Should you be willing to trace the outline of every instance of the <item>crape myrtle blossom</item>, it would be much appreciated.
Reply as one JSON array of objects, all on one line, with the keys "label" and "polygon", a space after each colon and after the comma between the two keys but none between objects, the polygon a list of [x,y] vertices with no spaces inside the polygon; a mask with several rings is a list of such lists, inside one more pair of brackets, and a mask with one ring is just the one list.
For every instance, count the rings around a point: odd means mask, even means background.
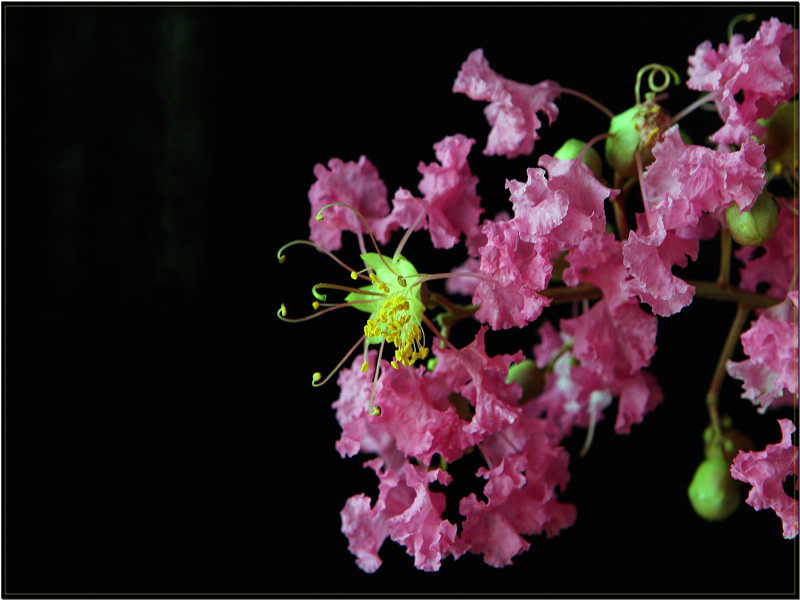
[{"label": "crape myrtle blossom", "polygon": [[764,188],[765,182],[763,168],[766,159],[762,145],[748,138],[738,152],[723,153],[700,146],[687,144],[681,139],[679,129],[675,124],[653,148],[654,162],[648,166],[643,176],[644,214],[638,218],[639,227],[631,233],[623,248],[624,262],[635,282],[637,296],[652,307],[654,313],[660,316],[670,316],[691,304],[695,289],[671,272],[673,266],[686,267],[688,257],[696,261],[700,241],[705,231],[701,219],[704,215],[715,214],[734,202],[742,211],[750,208]]},{"label": "crape myrtle blossom", "polygon": [[[564,92],[588,100],[611,121],[608,132],[585,132],[588,144],[576,138],[564,143],[554,156],[542,155],[525,170],[526,178],[506,180],[508,210],[486,216],[468,158],[475,141],[463,134],[447,136],[434,144],[435,161],[418,163],[417,192],[399,187],[392,195],[364,155],[354,163],[335,158],[313,170],[317,178],[310,190],[310,240],[294,240],[278,252],[298,244],[310,245],[347,271],[351,281],[313,285],[311,317],[289,318],[284,304],[277,314],[284,321],[297,322],[352,307],[369,315],[353,346],[326,377],[313,373],[314,387],[338,376],[339,397],[332,405],[341,431],[334,448],[343,457],[367,456],[362,463],[378,482],[377,497],[357,492],[340,510],[342,531],[358,566],[374,573],[382,563],[379,553],[387,539],[404,547],[419,570],[438,571],[445,559],[471,552],[498,569],[516,561],[534,542],[530,536],[554,536],[576,521],[576,507],[560,501],[569,479],[569,455],[563,445],[576,427],[586,430],[582,456],[590,447],[597,423],[615,405],[614,431],[618,434],[637,434],[635,426],[667,398],[650,371],[661,320],[689,307],[695,296],[736,303],[738,308],[704,399],[710,422],[703,435],[706,455],[722,459],[722,480],[692,480],[688,495],[697,514],[706,519],[695,500],[718,501],[720,490],[734,484],[728,473],[735,434],[719,409],[719,389],[726,374],[742,382],[743,396],[760,412],[797,404],[797,200],[779,196],[787,194],[780,175],[796,190],[797,172],[783,147],[779,169],[756,139],[759,120],[779,109],[783,116],[795,91],[796,31],[775,20],[763,23],[754,40],[735,36],[716,50],[702,43],[690,60],[690,87],[712,93],[683,110],[680,116],[713,99],[725,123],[715,137],[716,149],[685,142],[658,95],[679,76],[670,67],[650,64],[638,72],[635,86],[638,107],[642,72],[662,73],[664,86],[647,79],[645,131],[586,96],[550,81],[530,86],[506,79],[491,69],[481,50],[475,50],[461,66],[452,91],[490,103],[484,110],[491,127],[485,154],[512,157],[532,153],[544,113],[552,123],[559,114],[554,101]],[[785,477],[797,473],[792,421],[781,420],[783,440],[761,452],[739,452],[729,474],[752,485],[748,503],[756,509],[773,508],[784,523],[785,537],[797,536],[797,502],[782,490]],[[463,264],[441,274],[420,272],[403,253],[411,236],[426,230],[435,249],[454,249],[461,243]],[[671,271],[699,258],[702,241],[722,239],[718,281],[687,282]],[[529,342],[529,357],[516,347],[504,353],[486,349],[502,338],[495,330],[521,328],[540,339]],[[357,241],[363,266],[354,269],[333,255],[352,232]],[[480,325],[473,338],[457,348],[449,334],[461,319],[474,318]],[[473,489],[463,492],[450,482],[461,467],[475,463]],[[772,119],[769,134],[784,140],[787,119]],[[571,317],[548,308],[558,303],[572,303]],[[437,290],[463,295],[472,303],[458,304]],[[606,138],[605,165],[593,145]],[[731,255],[743,264],[731,279]],[[731,361],[739,343],[746,358]],[[385,255],[380,246],[394,243],[394,252]],[[344,294],[343,302],[328,300],[328,294]],[[606,222],[606,210],[614,214],[614,226]]]},{"label": "crape myrtle blossom", "polygon": [[394,196],[390,227],[415,231],[421,229],[428,229],[435,248],[452,248],[459,240],[461,234],[470,237],[477,233],[479,219],[484,210],[480,206],[480,199],[476,192],[478,178],[472,174],[467,161],[467,157],[475,141],[460,134],[449,136],[433,145],[438,162],[427,165],[420,161],[418,169],[423,176],[418,186],[423,195],[422,199],[416,198],[409,192],[401,188]]},{"label": "crape myrtle blossom", "polygon": [[388,231],[379,225],[380,221],[388,215],[387,189],[374,166],[365,156],[361,156],[357,162],[345,162],[337,158],[330,159],[327,169],[323,164],[317,164],[314,168],[314,174],[317,179],[309,191],[308,195],[311,206],[311,216],[309,220],[310,234],[309,239],[326,250],[335,251],[342,247],[342,232],[349,231],[359,234],[367,233],[356,212],[340,206],[332,206],[326,212],[324,221],[317,220],[316,216],[324,206],[334,203],[346,204],[358,211],[376,234],[377,239],[382,243],[388,242]]},{"label": "crape myrtle blossom", "polygon": [[798,391],[798,299],[796,289],[782,302],[764,311],[745,333],[741,335],[742,348],[749,359],[739,362],[727,361],[727,371],[730,376],[743,381],[744,392],[742,396],[760,407],[759,412],[764,413],[767,409],[795,405]]},{"label": "crape myrtle blossom", "polygon": [[477,250],[480,256],[480,272],[492,278],[478,283],[473,296],[473,303],[481,305],[475,317],[495,329],[522,327],[539,317],[544,307],[549,305],[549,299],[538,293],[547,287],[552,273],[552,260],[562,252],[578,245],[586,236],[603,232],[605,228],[604,200],[615,197],[618,192],[601,184],[589,168],[578,159],[569,160],[543,156],[539,162],[541,168],[528,168],[526,182],[511,180],[506,182],[515,216],[507,221],[486,221],[481,231],[487,242]]},{"label": "crape myrtle blossom", "polygon": [[[743,35],[735,34],[728,45],[721,43],[716,51],[708,40],[698,46],[694,55],[690,59],[688,87],[695,90],[713,92],[712,96],[724,125],[709,138],[716,143],[742,144],[751,136],[761,137],[765,130],[758,120],[770,118],[777,105],[792,100],[797,90],[796,74],[798,62],[798,32],[790,25],[773,18],[762,23],[754,38],[745,42]],[[741,102],[735,98],[740,93],[744,96]]]},{"label": "crape myrtle blossom", "polygon": [[521,154],[532,154],[534,147],[534,142],[541,138],[537,133],[542,124],[536,113],[541,112],[546,114],[550,125],[556,120],[559,110],[553,101],[561,95],[561,88],[557,83],[548,80],[534,85],[523,84],[505,78],[491,69],[481,49],[475,49],[463,64],[453,85],[453,92],[466,94],[470,99],[490,102],[484,110],[487,120],[492,127],[484,153],[488,155],[504,155],[511,159]]},{"label": "crape myrtle blossom", "polygon": [[784,489],[783,483],[787,477],[795,476],[795,490],[798,486],[798,448],[792,444],[791,437],[796,428],[790,419],[778,419],[782,435],[781,443],[768,445],[763,451],[751,452],[740,451],[734,460],[730,470],[733,477],[752,486],[747,498],[746,502],[758,511],[768,508],[773,510],[781,519],[783,526],[783,537],[789,539],[798,536],[798,500],[788,495]]},{"label": "crape myrtle blossom", "polygon": [[456,525],[440,517],[445,508],[445,495],[441,492],[432,492],[429,488],[429,483],[436,482],[446,485],[452,480],[451,476],[441,469],[428,470],[406,462],[396,470],[384,466],[384,462],[380,457],[367,462],[365,466],[373,469],[380,479],[378,500],[372,506],[367,495],[361,494],[349,498],[341,513],[343,533],[348,537],[350,550],[357,558],[357,565],[366,572],[371,573],[378,569],[382,562],[378,555],[378,551],[387,537],[406,547],[408,554],[414,556],[414,567],[427,571],[438,571],[442,559],[452,554],[456,559],[467,550],[468,546],[456,536]]}]

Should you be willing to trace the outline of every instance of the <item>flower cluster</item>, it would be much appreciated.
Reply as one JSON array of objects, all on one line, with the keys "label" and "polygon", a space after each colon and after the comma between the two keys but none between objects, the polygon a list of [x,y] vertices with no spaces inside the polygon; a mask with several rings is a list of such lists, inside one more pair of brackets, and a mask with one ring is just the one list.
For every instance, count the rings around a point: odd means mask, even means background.
[{"label": "flower cluster", "polygon": [[[738,311],[705,400],[709,410],[705,458],[688,491],[697,514],[711,521],[726,517],[738,504],[733,478],[753,485],[747,502],[757,510],[771,507],[782,520],[785,538],[797,536],[797,501],[783,491],[784,478],[797,474],[797,448],[791,444],[792,421],[781,419],[782,441],[761,451],[743,451],[740,436],[718,412],[720,384],[726,374],[743,382],[742,397],[756,404],[760,413],[798,403],[797,199],[791,197],[797,183],[796,130],[787,132],[786,110],[796,111],[797,31],[773,18],[749,41],[737,34],[715,51],[710,41],[701,43],[688,61],[688,88],[709,93],[673,119],[661,104],[668,81],[680,82],[674,69],[650,64],[637,77],[636,104],[617,115],[593,99],[548,80],[533,85],[512,81],[493,71],[480,48],[471,53],[458,71],[452,90],[484,103],[490,130],[484,154],[512,157],[532,154],[544,113],[552,125],[559,113],[556,102],[563,93],[580,96],[611,118],[608,132],[588,132],[589,143],[570,139],[556,154],[540,156],[523,181],[507,180],[509,212],[485,216],[468,158],[476,141],[458,133],[433,144],[436,162],[419,164],[418,195],[400,187],[390,199],[376,168],[364,155],[355,163],[335,158],[314,168],[309,238],[283,246],[308,245],[332,258],[361,288],[345,282],[315,285],[312,315],[292,320],[283,304],[278,314],[284,321],[301,321],[348,307],[368,313],[362,335],[327,377],[314,373],[315,386],[336,376],[340,393],[333,407],[342,432],[335,446],[341,457],[371,456],[364,464],[379,479],[377,499],[358,493],[347,500],[341,512],[342,530],[361,570],[372,573],[381,566],[380,550],[387,538],[404,547],[418,569],[437,571],[443,559],[474,552],[492,567],[504,567],[530,547],[530,535],[554,536],[575,522],[576,507],[558,500],[570,478],[564,441],[576,428],[585,429],[584,453],[590,448],[595,425],[616,401],[615,432],[626,435],[662,402],[669,402],[649,368],[655,354],[658,323],[691,305],[696,295],[736,303]],[[410,236],[425,230],[436,250],[464,244],[468,260],[446,273],[422,273],[402,253]],[[678,121],[694,107],[713,102],[724,125],[709,138],[713,145],[687,143]],[[688,281],[672,271],[699,259],[700,241],[720,238],[722,257],[717,281]],[[531,343],[512,354],[489,354],[485,342],[493,330],[532,327]],[[476,462],[474,491],[447,505],[452,476],[448,466],[462,459]],[[459,349],[449,338],[454,324],[471,317],[481,324],[473,340]],[[332,253],[342,248],[344,231],[355,235],[363,266],[350,267]],[[555,321],[541,318],[549,306],[562,301],[574,303],[573,316]],[[640,78],[648,70],[664,76],[664,86],[649,79],[650,90],[640,97]],[[731,361],[739,339],[746,360]],[[400,236],[391,255],[382,250],[398,232]],[[441,279],[448,296],[428,288]],[[346,294],[333,303],[322,290]],[[605,166],[594,146],[605,143]],[[732,270],[731,256],[742,266]],[[630,225],[625,214],[637,213]]]}]

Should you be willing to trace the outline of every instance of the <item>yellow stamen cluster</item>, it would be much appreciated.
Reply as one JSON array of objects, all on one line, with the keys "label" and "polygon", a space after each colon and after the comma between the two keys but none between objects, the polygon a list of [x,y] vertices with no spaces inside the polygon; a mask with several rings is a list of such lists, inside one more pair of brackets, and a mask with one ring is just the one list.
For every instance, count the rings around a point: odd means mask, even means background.
[{"label": "yellow stamen cluster", "polygon": [[[422,338],[422,330],[418,324],[412,322],[411,306],[406,298],[400,294],[395,294],[384,301],[380,310],[374,318],[368,320],[364,328],[365,336],[370,337],[383,336],[385,340],[395,345],[395,359],[391,361],[392,368],[398,369],[400,364],[404,366],[411,366],[419,359],[425,359],[428,354],[428,348],[424,346]],[[374,273],[370,273],[370,277],[377,288],[382,292],[388,294],[390,290],[389,286],[378,280]]]}]

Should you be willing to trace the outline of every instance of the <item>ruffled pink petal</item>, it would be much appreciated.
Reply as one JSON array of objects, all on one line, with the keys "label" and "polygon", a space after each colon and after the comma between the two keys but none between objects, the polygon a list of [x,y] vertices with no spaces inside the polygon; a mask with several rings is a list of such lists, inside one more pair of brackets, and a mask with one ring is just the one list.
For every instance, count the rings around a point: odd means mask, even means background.
[{"label": "ruffled pink petal", "polygon": [[561,320],[561,331],[574,338],[572,351],[575,358],[589,366],[610,384],[617,380],[629,377],[649,365],[656,348],[657,319],[641,309],[638,303],[619,305],[611,309],[605,299],[601,299],[579,317]]},{"label": "ruffled pink petal", "polygon": [[798,474],[798,449],[792,445],[791,435],[795,430],[794,424],[788,419],[778,420],[782,433],[781,443],[768,445],[763,451],[753,452],[740,451],[734,460],[730,470],[734,478],[752,485],[746,502],[758,511],[768,508],[774,510],[783,523],[783,537],[789,539],[798,536],[798,501],[784,491],[783,483],[787,477]]},{"label": "ruffled pink petal", "polygon": [[516,221],[512,220],[502,222],[485,221],[482,231],[488,241],[480,250],[480,272],[492,278],[480,280],[473,297],[473,303],[481,305],[475,316],[479,321],[487,323],[494,329],[503,329],[513,327],[522,327],[539,317],[544,307],[550,304],[551,300],[537,293],[547,287],[552,271],[552,264],[548,258],[536,252],[535,245],[522,239],[516,227]]},{"label": "ruffled pink petal", "polygon": [[631,231],[628,240],[624,243],[622,251],[624,264],[635,281],[631,285],[639,298],[651,306],[655,314],[661,316],[669,316],[678,312],[691,303],[695,291],[694,287],[672,274],[672,266],[685,267],[688,263],[687,258],[696,259],[699,248],[698,239],[687,239],[679,237],[671,231],[665,231],[660,214],[652,234],[642,236],[636,231]]},{"label": "ruffled pink petal", "polygon": [[663,393],[655,378],[652,374],[642,372],[629,379],[623,384],[619,399],[618,412],[614,427],[617,434],[630,434],[632,425],[641,423],[645,415],[655,409],[663,401]]},{"label": "ruffled pink petal", "polygon": [[492,127],[484,154],[489,155],[505,155],[510,158],[523,154],[532,154],[535,141],[539,139],[538,130],[542,124],[537,115],[538,111],[546,114],[551,125],[558,115],[558,109],[554,102],[560,95],[561,87],[553,81],[544,81],[535,85],[521,84],[505,78],[491,69],[480,48],[473,51],[462,65],[454,84],[453,91],[457,93],[463,93],[474,100],[486,101],[490,103],[484,111],[488,121]]},{"label": "ruffled pink petal", "polygon": [[335,447],[342,457],[353,456],[359,452],[373,453],[385,456],[394,443],[384,424],[368,413],[369,399],[378,351],[372,350],[368,356],[369,369],[366,373],[361,371],[363,356],[356,357],[350,367],[339,372],[337,381],[340,389],[339,398],[331,405],[336,412],[336,418],[342,430]]},{"label": "ruffled pink petal", "polygon": [[[698,46],[694,56],[690,57],[689,79],[687,85],[692,89],[717,92],[714,98],[719,114],[726,124],[709,138],[714,142],[741,144],[752,135],[759,137],[764,134],[764,128],[758,123],[759,119],[769,118],[778,104],[791,100],[797,89],[797,33],[792,26],[773,18],[762,23],[755,37],[745,43],[742,35],[734,35],[729,46],[722,44],[716,52],[708,41]],[[743,97],[741,102],[736,99],[737,93]]]},{"label": "ruffled pink petal", "polygon": [[[370,227],[389,213],[386,188],[376,169],[365,156],[361,156],[358,162],[344,162],[337,158],[332,158],[328,163],[328,167],[318,163],[313,169],[317,180],[310,189],[308,195],[311,205],[311,216],[309,220],[310,240],[329,251],[339,250],[342,246],[341,235],[343,231],[349,231],[359,234],[367,232],[355,212],[344,207],[336,206],[325,209],[323,221],[315,220],[319,210],[328,204],[336,202],[348,205],[361,213]],[[376,236],[379,242],[384,243],[388,242],[388,232],[385,227],[379,227]]]},{"label": "ruffled pink petal", "polygon": [[798,364],[798,354],[797,307],[789,297],[784,302],[764,311],[748,330],[741,335],[742,346],[749,359],[739,362],[727,361],[727,374],[743,381],[743,397],[760,406],[759,412],[763,413],[769,408],[794,404],[797,392]]},{"label": "ruffled pink petal", "polygon": [[427,224],[422,226],[429,229],[434,248],[451,248],[458,242],[460,234],[473,235],[478,226],[480,215],[484,212],[480,207],[480,199],[476,192],[478,178],[472,174],[467,161],[467,157],[475,141],[460,134],[446,137],[434,145],[438,162],[427,165],[421,162],[417,170],[424,175],[418,186],[424,197]]}]

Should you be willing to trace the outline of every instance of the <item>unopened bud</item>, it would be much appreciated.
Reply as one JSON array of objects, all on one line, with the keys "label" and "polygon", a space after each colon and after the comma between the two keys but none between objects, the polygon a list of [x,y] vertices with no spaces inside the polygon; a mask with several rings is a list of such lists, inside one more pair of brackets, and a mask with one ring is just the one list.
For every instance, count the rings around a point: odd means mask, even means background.
[{"label": "unopened bud", "polygon": [[[560,159],[572,160],[577,157],[587,144],[580,140],[574,138],[570,138],[555,152],[554,157]],[[581,161],[587,165],[598,179],[602,177],[602,161],[596,150],[592,146],[586,150]]]},{"label": "unopened bud", "polygon": [[698,467],[687,490],[689,499],[693,509],[700,517],[710,522],[720,521],[726,519],[736,510],[741,500],[738,484],[731,476],[729,463],[721,453],[716,453],[711,457],[704,460]]},{"label": "unopened bud", "polygon": [[669,115],[657,104],[649,98],[644,103],[636,105],[614,117],[611,121],[609,131],[614,137],[607,139],[605,149],[606,160],[622,179],[634,176],[638,172],[634,154],[639,150],[643,168],[653,161],[652,148],[661,137],[670,123]]},{"label": "unopened bud", "polygon": [[778,106],[770,120],[758,120],[759,124],[766,127],[765,135],[758,141],[765,145],[765,154],[768,161],[776,160],[782,164],[793,168],[797,168],[797,154],[798,122],[797,115],[798,105],[796,100]]},{"label": "unopened bud", "polygon": [[738,243],[744,246],[757,246],[769,241],[775,233],[778,223],[778,211],[776,203],[768,194],[762,193],[748,212],[740,212],[738,207],[734,202],[726,208],[726,219],[733,238]]},{"label": "unopened bud", "polygon": [[527,359],[518,364],[512,364],[509,368],[507,383],[514,382],[518,383],[522,389],[522,395],[519,404],[522,405],[541,394],[545,386],[545,375],[544,371],[538,368],[534,360]]}]

